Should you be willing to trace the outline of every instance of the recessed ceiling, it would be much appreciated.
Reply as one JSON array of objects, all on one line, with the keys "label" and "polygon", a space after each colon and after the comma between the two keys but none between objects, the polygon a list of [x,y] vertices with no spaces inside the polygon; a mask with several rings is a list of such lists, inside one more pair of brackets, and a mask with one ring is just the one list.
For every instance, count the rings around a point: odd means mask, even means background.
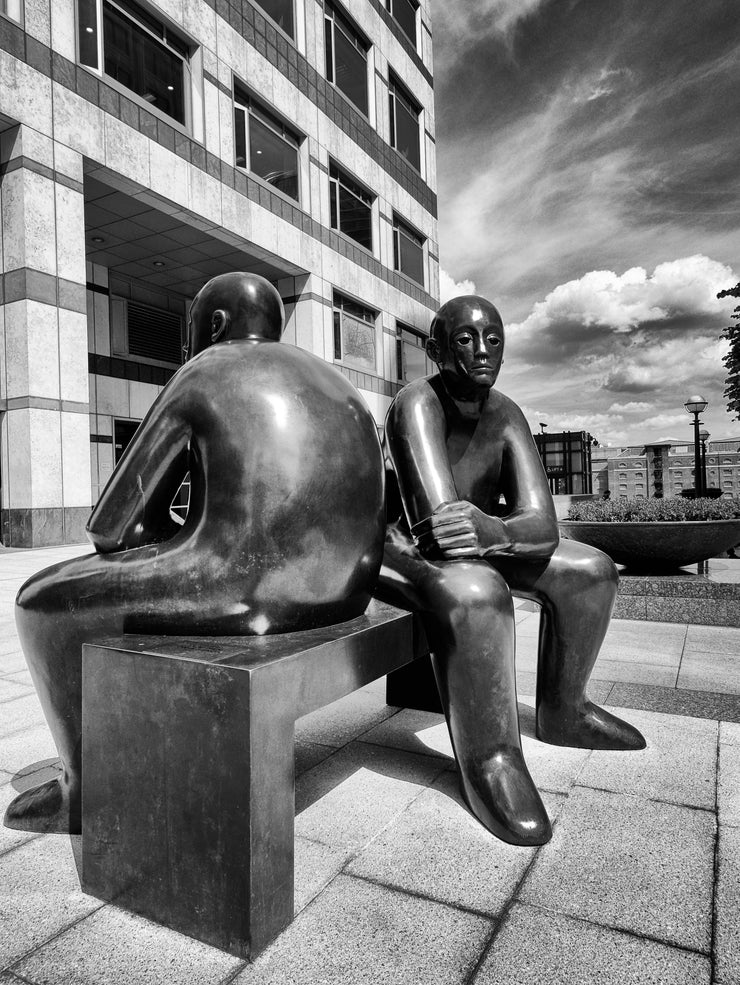
[{"label": "recessed ceiling", "polygon": [[[189,215],[183,211],[173,215],[151,203],[152,193],[146,191],[148,202],[101,181],[99,169],[94,177],[87,173],[84,180],[86,253],[89,261],[107,267],[110,272],[168,292],[192,298],[209,278],[221,273],[244,270],[258,274],[273,282],[281,278],[306,274],[305,270],[283,260],[248,242],[238,246],[219,237],[228,235],[218,228],[204,229],[188,222]],[[193,223],[205,224],[202,218],[192,215]]]}]

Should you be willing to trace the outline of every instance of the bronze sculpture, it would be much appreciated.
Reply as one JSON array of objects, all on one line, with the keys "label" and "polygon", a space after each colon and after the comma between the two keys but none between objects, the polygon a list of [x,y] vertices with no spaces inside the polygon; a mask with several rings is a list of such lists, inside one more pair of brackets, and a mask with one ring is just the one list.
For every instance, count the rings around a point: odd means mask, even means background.
[{"label": "bronze sculpture", "polygon": [[[285,313],[278,293],[263,277],[226,273],[207,282],[190,307],[188,361],[160,394],[119,463],[92,514],[87,531],[98,553],[58,564],[29,579],[19,592],[16,608],[18,630],[31,673],[63,764],[63,776],[17,797],[6,811],[5,824],[27,830],[79,832],[80,826],[81,644],[126,632],[203,635],[280,633],[343,622],[365,612],[382,559],[384,521],[384,479],[381,449],[373,419],[354,387],[333,367],[308,352],[279,343]],[[182,528],[171,517],[169,507],[188,467],[191,475],[191,506]]]},{"label": "bronze sculpture", "polygon": [[431,650],[435,676],[460,772],[463,797],[474,815],[492,832],[507,842],[523,845],[543,844],[551,837],[550,821],[522,757],[515,685],[513,592],[542,604],[537,683],[537,737],[549,743],[599,749],[640,749],[646,744],[636,729],[588,701],[584,690],[609,623],[618,584],[615,566],[605,554],[571,541],[559,542],[556,516],[546,477],[524,416],[514,402],[494,387],[503,360],[504,334],[501,317],[494,306],[480,297],[464,296],[444,304],[433,321],[427,351],[440,373],[410,383],[397,395],[386,420],[386,443],[398,479],[404,510],[400,520],[389,525],[378,593],[384,600],[421,612]]}]

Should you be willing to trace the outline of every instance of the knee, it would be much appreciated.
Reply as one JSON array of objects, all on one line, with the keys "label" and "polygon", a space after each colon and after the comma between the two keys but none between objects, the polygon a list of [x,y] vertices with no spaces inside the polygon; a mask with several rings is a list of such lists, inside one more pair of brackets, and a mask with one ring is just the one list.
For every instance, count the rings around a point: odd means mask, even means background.
[{"label": "knee", "polygon": [[463,609],[467,611],[476,610],[494,610],[506,613],[513,612],[513,604],[509,587],[501,575],[485,562],[479,561],[457,561],[437,566],[427,588],[427,592],[431,606],[437,612]]},{"label": "knee", "polygon": [[580,592],[600,591],[606,594],[616,594],[619,581],[619,576],[614,562],[603,552],[588,545],[573,541],[562,540],[556,553],[553,558],[557,574],[561,576],[559,580],[569,593]]}]

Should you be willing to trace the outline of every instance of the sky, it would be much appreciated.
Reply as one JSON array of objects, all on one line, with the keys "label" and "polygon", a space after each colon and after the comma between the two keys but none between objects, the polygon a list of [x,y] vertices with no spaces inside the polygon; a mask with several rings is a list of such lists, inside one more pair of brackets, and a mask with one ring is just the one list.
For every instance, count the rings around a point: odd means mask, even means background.
[{"label": "sky", "polygon": [[497,385],[521,405],[534,431],[545,421],[550,431],[587,429],[603,444],[627,444],[669,438],[692,441],[693,429],[682,403],[697,392],[710,401],[702,419],[713,437],[740,436],[740,421],[732,421],[723,398],[726,343],[718,339],[737,301],[715,295],[740,280],[740,2],[723,0],[432,0],[442,300],[457,293],[479,293],[499,306],[506,328],[505,364]]}]

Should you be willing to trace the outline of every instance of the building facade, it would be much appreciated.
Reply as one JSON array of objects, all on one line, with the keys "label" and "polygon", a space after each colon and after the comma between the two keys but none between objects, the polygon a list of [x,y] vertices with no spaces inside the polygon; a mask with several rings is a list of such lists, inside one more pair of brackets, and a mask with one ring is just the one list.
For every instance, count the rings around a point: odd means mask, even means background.
[{"label": "building facade", "polygon": [[543,463],[552,495],[575,494],[588,494],[592,492],[592,445],[595,441],[588,432],[557,432],[549,433],[544,431],[534,435],[534,440]]},{"label": "building facade", "polygon": [[[680,496],[684,490],[694,490],[694,442],[680,442],[676,440],[620,448],[604,447],[594,450],[592,462],[593,476],[593,492],[602,494],[608,490],[612,498],[650,498],[656,496]],[[721,498],[740,497],[740,437],[707,441],[705,449],[706,484],[708,488],[721,490]]]},{"label": "building facade", "polygon": [[207,278],[231,270],[252,270],[275,283],[286,308],[285,340],[336,364],[363,394],[379,425],[398,386],[426,369],[422,345],[439,296],[430,0],[167,0],[0,0],[0,274],[0,488],[3,544],[22,547],[82,540],[91,507],[147,409],[181,362],[189,302]]}]

